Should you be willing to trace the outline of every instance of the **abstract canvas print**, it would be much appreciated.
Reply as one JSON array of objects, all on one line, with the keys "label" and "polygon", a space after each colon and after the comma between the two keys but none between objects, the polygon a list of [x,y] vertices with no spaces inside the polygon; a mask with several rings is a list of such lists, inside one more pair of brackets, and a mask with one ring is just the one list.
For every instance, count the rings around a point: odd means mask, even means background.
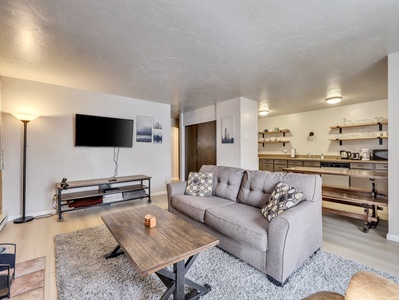
[{"label": "abstract canvas print", "polygon": [[158,117],[154,116],[153,129],[153,143],[156,144],[162,144],[162,125],[161,121]]},{"label": "abstract canvas print", "polygon": [[151,143],[152,141],[152,125],[153,121],[151,120],[154,119],[150,116],[137,116],[137,126],[136,137],[136,141],[139,142]]}]

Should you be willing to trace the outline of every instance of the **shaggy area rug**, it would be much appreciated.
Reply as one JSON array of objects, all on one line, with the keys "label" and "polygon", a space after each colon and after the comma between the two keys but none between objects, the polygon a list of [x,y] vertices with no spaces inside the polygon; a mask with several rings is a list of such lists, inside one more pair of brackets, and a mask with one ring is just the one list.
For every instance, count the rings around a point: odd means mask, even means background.
[{"label": "shaggy area rug", "polygon": [[[399,278],[379,272],[370,268],[324,251],[319,251],[307,260],[290,278],[287,284],[283,287],[278,287],[269,282],[265,274],[220,249],[216,247],[201,253],[189,271],[187,277],[201,284],[206,283],[212,285],[212,290],[200,299],[300,299],[316,291],[327,290],[343,294],[353,274],[361,270],[372,271],[399,283]],[[84,299],[133,299],[138,300],[159,299],[165,290],[164,286],[155,274],[141,278],[125,255],[106,260],[103,255],[109,253],[117,244],[104,224],[70,233],[55,236],[56,280],[59,300]]]}]

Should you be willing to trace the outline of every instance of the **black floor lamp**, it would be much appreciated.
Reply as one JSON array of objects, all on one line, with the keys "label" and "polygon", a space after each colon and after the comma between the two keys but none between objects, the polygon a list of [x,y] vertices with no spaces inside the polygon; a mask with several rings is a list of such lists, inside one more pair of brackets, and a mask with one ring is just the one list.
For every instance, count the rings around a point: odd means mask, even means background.
[{"label": "black floor lamp", "polygon": [[14,219],[14,223],[25,223],[33,220],[33,216],[27,216],[25,215],[26,209],[26,161],[27,139],[27,124],[31,121],[37,118],[39,116],[35,115],[22,113],[13,113],[13,115],[21,121],[23,122],[24,126],[24,135],[23,156],[23,208],[23,213],[21,218]]}]

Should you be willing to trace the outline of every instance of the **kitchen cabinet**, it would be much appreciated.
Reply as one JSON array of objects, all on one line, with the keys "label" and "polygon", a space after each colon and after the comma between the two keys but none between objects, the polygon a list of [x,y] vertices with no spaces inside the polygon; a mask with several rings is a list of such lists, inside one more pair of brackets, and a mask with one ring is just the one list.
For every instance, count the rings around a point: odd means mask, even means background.
[{"label": "kitchen cabinet", "polygon": [[259,162],[259,170],[266,171],[274,172],[274,160],[272,159],[260,159]]},{"label": "kitchen cabinet", "polygon": [[286,168],[289,166],[302,166],[302,161],[289,161],[285,159],[259,159],[259,170],[265,171],[276,172],[282,172],[284,168]]},{"label": "kitchen cabinet", "polygon": [[[388,125],[388,122],[379,122],[375,123],[358,124],[348,125],[340,125],[330,126],[330,129],[338,129],[339,131],[339,135],[341,136],[334,138],[328,140],[333,141],[339,141],[340,146],[342,146],[342,142],[344,141],[353,140],[376,140],[376,138],[379,142],[379,146],[383,144],[383,139],[388,139],[388,136],[383,134],[382,127],[384,125]],[[373,137],[373,133],[365,133],[359,132],[357,133],[343,134],[342,130],[348,128],[360,128],[363,127],[376,127],[379,129]]]},{"label": "kitchen cabinet", "polygon": [[308,167],[320,167],[320,162],[318,161],[303,161],[303,166]]},{"label": "kitchen cabinet", "polygon": [[[274,131],[260,132],[258,132],[258,136],[263,136],[259,139],[258,143],[262,144],[264,147],[265,143],[283,143],[283,147],[285,147],[285,144],[289,142],[290,141],[285,138],[286,137],[286,133],[291,132],[287,129],[283,129],[285,130]],[[282,134],[282,138],[277,137],[273,136],[277,134],[278,135]],[[273,139],[276,138],[276,140],[271,140],[269,139]]]},{"label": "kitchen cabinet", "polygon": [[299,166],[303,166],[303,161],[299,160],[288,160],[288,166],[290,167]]},{"label": "kitchen cabinet", "polygon": [[287,168],[288,164],[287,160],[277,159],[275,160],[274,161],[274,172],[282,172],[283,170],[283,169]]}]

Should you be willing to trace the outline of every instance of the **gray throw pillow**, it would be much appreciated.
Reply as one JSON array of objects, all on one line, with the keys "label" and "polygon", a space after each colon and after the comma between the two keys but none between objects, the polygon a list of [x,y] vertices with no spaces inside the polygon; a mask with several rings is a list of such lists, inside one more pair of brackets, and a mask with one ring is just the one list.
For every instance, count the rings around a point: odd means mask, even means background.
[{"label": "gray throw pillow", "polygon": [[213,187],[214,173],[189,172],[188,182],[184,194],[187,195],[197,196],[208,197],[212,196]]},{"label": "gray throw pillow", "polygon": [[269,199],[269,201],[262,209],[262,214],[270,221],[275,217],[279,215],[288,209],[297,205],[300,201],[304,200],[303,193],[295,188],[290,186],[286,182],[280,181],[276,186]]}]

